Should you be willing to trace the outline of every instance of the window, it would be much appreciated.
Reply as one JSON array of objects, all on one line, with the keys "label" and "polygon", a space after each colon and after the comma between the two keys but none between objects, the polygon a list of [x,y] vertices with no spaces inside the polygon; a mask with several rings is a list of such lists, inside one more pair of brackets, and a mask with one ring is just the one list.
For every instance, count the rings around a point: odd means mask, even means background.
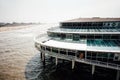
[{"label": "window", "polygon": [[119,39],[119,34],[117,35],[118,34],[114,35],[112,33],[111,39]]},{"label": "window", "polygon": [[104,36],[103,34],[103,39],[110,39],[112,37],[109,35],[105,34]]},{"label": "window", "polygon": [[66,54],[66,50],[64,49],[60,49],[60,54]]},{"label": "window", "polygon": [[80,35],[80,39],[86,39],[86,35]]},{"label": "window", "polygon": [[96,39],[102,39],[102,35],[97,35],[96,33],[95,38]]},{"label": "window", "polygon": [[65,34],[61,34],[61,39],[65,39],[66,37],[66,35]]},{"label": "window", "polygon": [[78,23],[78,26],[81,26],[81,23]]},{"label": "window", "polygon": [[68,55],[75,56],[75,51],[73,51],[69,50],[68,53]]},{"label": "window", "polygon": [[83,51],[78,51],[77,53],[77,57],[81,59],[84,59],[85,57],[85,52]]},{"label": "window", "polygon": [[92,60],[96,60],[96,58],[97,54],[94,52],[91,53],[92,57]]},{"label": "window", "polygon": [[60,38],[60,34],[57,34],[56,32],[56,37]]},{"label": "window", "polygon": [[88,35],[87,34],[87,39],[94,39],[94,35],[92,34]]},{"label": "window", "polygon": [[113,53],[109,53],[109,55],[108,53],[109,59],[113,59],[114,58],[114,54]]},{"label": "window", "polygon": [[108,53],[108,62],[112,63],[114,59],[114,54],[112,53]]},{"label": "window", "polygon": [[48,51],[51,51],[51,48],[50,47],[46,47],[47,52]]},{"label": "window", "polygon": [[52,48],[52,52],[58,53],[58,49],[56,48]]},{"label": "window", "polygon": [[45,50],[45,47],[43,46],[40,47],[42,48],[40,49]]},{"label": "window", "polygon": [[73,39],[74,41],[78,41],[79,39],[79,35],[77,34],[73,34]]},{"label": "window", "polygon": [[91,56],[91,52],[87,52],[87,59],[91,59],[92,55]]},{"label": "window", "polygon": [[66,34],[66,38],[68,39],[72,39],[72,34]]}]

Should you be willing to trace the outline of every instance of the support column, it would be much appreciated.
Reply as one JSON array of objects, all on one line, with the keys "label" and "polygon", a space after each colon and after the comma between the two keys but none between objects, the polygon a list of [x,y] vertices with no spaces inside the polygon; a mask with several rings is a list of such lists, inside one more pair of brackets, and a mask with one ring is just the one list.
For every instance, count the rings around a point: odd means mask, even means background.
[{"label": "support column", "polygon": [[120,71],[118,69],[117,71],[116,80],[119,80],[120,78]]},{"label": "support column", "polygon": [[41,51],[40,55],[41,61],[42,59],[42,53]]},{"label": "support column", "polygon": [[58,58],[56,56],[55,61],[56,66],[58,63]]},{"label": "support column", "polygon": [[85,61],[87,58],[87,51],[85,51]]},{"label": "support column", "polygon": [[95,70],[95,65],[92,65],[92,76],[94,74]]},{"label": "support column", "polygon": [[45,67],[45,53],[42,53],[42,58],[43,64]]},{"label": "support column", "polygon": [[72,69],[74,69],[75,63],[74,59],[73,61],[72,59]]},{"label": "support column", "polygon": [[51,55],[50,60],[53,61],[53,57]]}]

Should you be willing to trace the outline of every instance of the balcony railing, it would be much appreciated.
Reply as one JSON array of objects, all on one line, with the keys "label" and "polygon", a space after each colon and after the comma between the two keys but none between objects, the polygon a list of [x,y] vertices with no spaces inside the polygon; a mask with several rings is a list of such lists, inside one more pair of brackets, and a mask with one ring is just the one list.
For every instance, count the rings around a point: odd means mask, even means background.
[{"label": "balcony railing", "polygon": [[49,51],[46,51],[42,50],[42,52],[46,53],[51,56],[56,57],[67,60],[71,60],[69,61],[74,60],[78,62],[89,64],[98,66],[112,69],[120,70],[120,65],[112,63],[105,62],[93,60],[87,59],[81,59],[75,56],[64,54],[57,53]]},{"label": "balcony railing", "polygon": [[120,32],[120,28],[109,28],[103,29],[105,28],[101,29],[103,28],[98,28],[96,27],[92,29],[88,28],[90,29],[86,28],[82,27],[84,28],[81,27],[80,29],[80,27],[76,28],[68,29],[70,28],[63,28],[57,27],[53,27],[49,29],[47,30],[49,31],[51,31],[55,32],[53,31],[58,32],[64,31],[67,32]]}]

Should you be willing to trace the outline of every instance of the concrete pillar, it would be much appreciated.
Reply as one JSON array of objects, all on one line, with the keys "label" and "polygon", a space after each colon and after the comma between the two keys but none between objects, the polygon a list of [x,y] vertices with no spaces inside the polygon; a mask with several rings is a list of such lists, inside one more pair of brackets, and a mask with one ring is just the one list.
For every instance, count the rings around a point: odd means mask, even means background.
[{"label": "concrete pillar", "polygon": [[42,53],[42,58],[43,64],[45,67],[45,53]]},{"label": "concrete pillar", "polygon": [[94,74],[95,70],[95,65],[92,65],[92,76]]},{"label": "concrete pillar", "polygon": [[72,69],[74,69],[75,63],[74,59],[73,61],[72,59]]},{"label": "concrete pillar", "polygon": [[56,66],[58,63],[58,58],[56,56],[55,61]]},{"label": "concrete pillar", "polygon": [[63,63],[66,61],[63,59],[62,62]]},{"label": "concrete pillar", "polygon": [[51,55],[50,60],[53,61],[53,57]]},{"label": "concrete pillar", "polygon": [[117,71],[116,80],[119,80],[120,78],[120,71],[118,69]]},{"label": "concrete pillar", "polygon": [[87,58],[87,51],[85,51],[85,61]]}]

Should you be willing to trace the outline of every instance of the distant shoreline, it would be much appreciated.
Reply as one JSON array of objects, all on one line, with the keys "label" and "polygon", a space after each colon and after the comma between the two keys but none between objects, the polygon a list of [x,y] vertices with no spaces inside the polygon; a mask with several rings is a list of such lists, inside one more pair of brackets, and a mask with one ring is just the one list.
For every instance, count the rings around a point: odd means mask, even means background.
[{"label": "distant shoreline", "polygon": [[31,25],[39,25],[37,24],[27,24],[29,25],[25,24],[27,25],[12,25],[14,26],[10,25],[2,26],[0,28],[0,32],[7,31],[16,30],[26,28],[31,27]]}]

